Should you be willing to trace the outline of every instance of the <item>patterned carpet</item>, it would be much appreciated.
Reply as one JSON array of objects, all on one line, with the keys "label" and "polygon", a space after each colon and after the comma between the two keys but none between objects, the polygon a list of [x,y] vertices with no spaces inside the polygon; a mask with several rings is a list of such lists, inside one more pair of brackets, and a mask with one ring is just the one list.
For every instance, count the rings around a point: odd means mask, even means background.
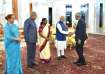
[{"label": "patterned carpet", "polygon": [[[69,49],[69,47],[66,51],[66,53],[67,59],[62,60],[60,61],[56,60],[56,50],[53,46],[53,44],[51,44],[52,59],[50,63],[48,64],[42,64],[39,59],[38,56],[38,49],[37,52],[36,59],[39,64],[39,65],[34,68],[34,70],[29,70],[26,66],[26,50],[25,46],[22,50],[22,58],[23,68],[24,74],[105,74],[105,36],[89,36],[89,39],[87,41],[86,46],[85,44],[84,54],[86,58],[87,64],[86,66],[79,67],[73,64],[72,62],[76,60],[77,58],[77,56],[75,52],[75,49]],[[3,63],[0,67],[0,72],[2,72],[3,68]],[[3,56],[5,56],[4,53]],[[4,61],[4,58],[3,59]]]}]

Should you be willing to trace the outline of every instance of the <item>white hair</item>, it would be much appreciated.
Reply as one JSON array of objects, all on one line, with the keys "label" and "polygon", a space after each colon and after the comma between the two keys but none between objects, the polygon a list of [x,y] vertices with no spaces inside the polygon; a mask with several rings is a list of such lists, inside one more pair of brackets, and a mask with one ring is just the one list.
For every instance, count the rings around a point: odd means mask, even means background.
[{"label": "white hair", "polygon": [[77,16],[81,17],[81,13],[79,12],[78,12],[74,15]]},{"label": "white hair", "polygon": [[31,11],[31,16],[36,15],[38,14],[34,11],[32,13]]}]

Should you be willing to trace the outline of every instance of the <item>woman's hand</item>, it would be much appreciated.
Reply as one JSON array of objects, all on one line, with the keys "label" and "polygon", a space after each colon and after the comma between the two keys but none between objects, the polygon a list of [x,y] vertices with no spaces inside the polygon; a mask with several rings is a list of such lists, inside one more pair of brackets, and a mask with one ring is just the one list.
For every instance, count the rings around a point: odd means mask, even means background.
[{"label": "woman's hand", "polygon": [[44,38],[48,41],[51,39],[48,38]]},{"label": "woman's hand", "polygon": [[18,37],[16,40],[19,42],[21,42],[21,39]]},{"label": "woman's hand", "polygon": [[51,30],[49,34],[50,34],[51,36],[52,32]]}]

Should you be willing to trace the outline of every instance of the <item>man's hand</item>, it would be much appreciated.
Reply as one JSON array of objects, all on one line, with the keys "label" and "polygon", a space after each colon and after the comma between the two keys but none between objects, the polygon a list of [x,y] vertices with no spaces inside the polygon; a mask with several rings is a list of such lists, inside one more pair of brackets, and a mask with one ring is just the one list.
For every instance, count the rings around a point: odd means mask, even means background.
[{"label": "man's hand", "polygon": [[69,32],[68,36],[69,35],[70,36],[74,34],[74,33]]},{"label": "man's hand", "polygon": [[81,44],[81,40],[79,38],[78,40],[78,44]]}]

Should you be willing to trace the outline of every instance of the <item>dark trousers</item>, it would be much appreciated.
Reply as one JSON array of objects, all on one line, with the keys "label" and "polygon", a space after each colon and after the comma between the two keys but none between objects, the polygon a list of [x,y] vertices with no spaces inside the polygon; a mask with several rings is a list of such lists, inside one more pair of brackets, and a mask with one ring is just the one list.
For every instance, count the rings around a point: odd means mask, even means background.
[{"label": "dark trousers", "polygon": [[29,43],[28,41],[27,46],[27,66],[32,66],[34,64],[35,60],[36,47],[36,43]]},{"label": "dark trousers", "polygon": [[76,39],[76,51],[78,55],[78,58],[79,56],[78,62],[82,63],[86,63],[85,60],[83,53],[83,51],[84,41],[81,41],[80,45],[78,42],[78,39]]}]

